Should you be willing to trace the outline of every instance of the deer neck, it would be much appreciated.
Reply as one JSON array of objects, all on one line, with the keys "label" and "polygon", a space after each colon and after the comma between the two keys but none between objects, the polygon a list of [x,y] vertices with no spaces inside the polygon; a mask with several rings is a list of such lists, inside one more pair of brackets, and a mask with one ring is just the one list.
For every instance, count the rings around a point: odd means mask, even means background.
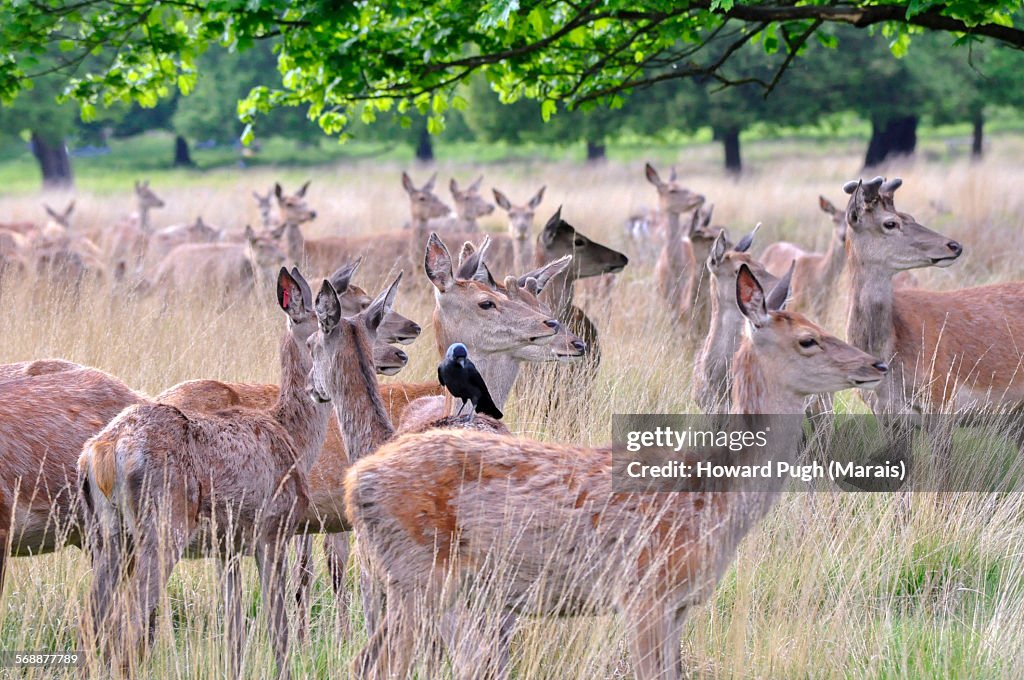
[{"label": "deer neck", "polygon": [[693,264],[686,261],[682,240],[684,236],[680,220],[680,213],[673,211],[667,211],[667,227],[666,240],[664,246],[669,264],[674,272],[681,274],[686,271]]},{"label": "deer neck", "polygon": [[519,236],[517,232],[512,233],[513,257],[517,272],[524,272],[529,268],[533,258],[532,245],[529,238]]},{"label": "deer neck", "polygon": [[139,221],[139,228],[145,232],[149,232],[151,227],[149,217],[150,208],[144,204],[140,204],[137,212]]},{"label": "deer neck", "polygon": [[304,237],[298,223],[293,221],[284,222],[284,230],[289,258],[294,262],[301,263],[303,259],[304,251]]},{"label": "deer neck", "polygon": [[799,415],[804,413],[804,398],[781,388],[777,378],[770,378],[770,373],[763,361],[757,354],[749,337],[743,339],[733,358],[732,375],[732,413],[738,415],[759,414],[782,415]]},{"label": "deer neck", "polygon": [[872,355],[888,360],[892,356],[894,349],[893,294],[892,272],[880,266],[865,266],[859,259],[852,243],[848,241],[847,245],[851,283],[851,297],[847,325],[847,339],[854,346]]},{"label": "deer neck", "polygon": [[349,326],[347,331],[353,335],[347,345],[351,348],[335,371],[338,381],[335,385],[335,392],[332,396],[336,416],[350,464],[372,453],[394,435],[394,429],[381,398],[369,341],[353,326]]},{"label": "deer neck", "polygon": [[273,416],[290,434],[299,456],[299,464],[304,473],[309,471],[321,452],[326,435],[330,409],[326,404],[316,404],[309,398],[306,388],[307,377],[312,367],[312,358],[302,342],[290,332],[285,336],[280,349],[281,371],[280,393],[272,412]]},{"label": "deer neck", "polygon": [[723,400],[727,403],[731,390],[731,361],[739,346],[745,320],[735,304],[722,304],[719,299],[719,286],[717,278],[709,276],[710,310],[710,319],[708,333],[705,339],[701,356],[704,381],[722,396]]},{"label": "deer neck", "polygon": [[845,266],[847,255],[843,244],[834,230],[828,247],[820,264],[820,275],[817,279],[826,284],[836,281]]}]

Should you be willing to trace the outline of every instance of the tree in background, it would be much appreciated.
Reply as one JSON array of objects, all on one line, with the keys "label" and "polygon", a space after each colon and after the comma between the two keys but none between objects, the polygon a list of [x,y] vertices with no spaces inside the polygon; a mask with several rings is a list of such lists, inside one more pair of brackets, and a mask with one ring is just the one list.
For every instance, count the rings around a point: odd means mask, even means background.
[{"label": "tree in background", "polygon": [[72,103],[59,104],[56,100],[62,88],[57,77],[38,78],[33,89],[26,92],[11,104],[0,108],[0,131],[10,132],[28,142],[40,169],[44,188],[66,188],[73,185],[73,176],[70,157],[68,151],[68,140],[74,133],[78,117],[77,106]]}]

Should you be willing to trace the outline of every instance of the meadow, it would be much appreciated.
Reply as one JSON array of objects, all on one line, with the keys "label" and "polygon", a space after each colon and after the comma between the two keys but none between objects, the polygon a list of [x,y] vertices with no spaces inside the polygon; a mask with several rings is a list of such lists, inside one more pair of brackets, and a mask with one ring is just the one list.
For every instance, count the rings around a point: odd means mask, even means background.
[{"label": "meadow", "polygon": [[[685,664],[697,678],[847,678],[1021,677],[1024,661],[1024,496],[981,494],[896,494],[790,493],[745,541],[710,603],[695,609],[682,640]],[[602,334],[602,362],[597,381],[585,395],[565,385],[566,398],[557,409],[540,408],[548,381],[559,382],[559,366],[544,367],[541,379],[519,382],[505,412],[513,432],[553,441],[599,446],[611,440],[611,414],[692,412],[690,384],[694,347],[673,332],[654,287],[653,262],[636,254],[623,226],[629,213],[656,203],[654,188],[643,179],[644,152],[634,149],[592,168],[567,158],[442,161],[436,168],[417,168],[397,157],[352,158],[304,167],[224,167],[206,172],[143,170],[167,207],[151,214],[156,227],[202,219],[234,231],[260,221],[251,193],[280,180],[289,191],[312,178],[307,200],[319,217],[303,229],[307,236],[377,232],[399,228],[408,218],[408,205],[398,177],[407,168],[419,184],[436,169],[442,198],[450,175],[464,182],[484,173],[484,187],[497,187],[518,202],[547,184],[538,222],[561,204],[564,218],[585,234],[624,252],[632,258],[607,301],[581,300]],[[106,370],[149,396],[190,378],[277,383],[277,339],[284,324],[269,295],[258,291],[223,309],[216,289],[178,298],[168,307],[106,287],[87,287],[77,296],[59,286],[7,277],[0,293],[0,363],[55,356]],[[945,289],[1024,278],[1021,231],[1024,137],[1001,133],[982,162],[971,162],[962,146],[938,137],[925,140],[917,157],[884,169],[904,180],[897,204],[918,221],[963,243],[966,252],[953,267],[918,271],[922,287]],[[715,204],[715,223],[727,226],[734,240],[761,221],[754,252],[781,238],[823,251],[832,225],[818,207],[818,194],[843,205],[842,184],[860,173],[862,141],[765,140],[746,145],[748,171],[736,180],[719,170],[719,146],[697,140],[681,151],[665,147],[645,152],[661,167],[674,164],[682,181]],[[0,650],[73,650],[91,573],[85,554],[70,547],[52,555],[13,559],[0,605]],[[156,644],[143,677],[180,678],[224,677],[228,666],[214,561],[194,560],[179,564],[161,605]],[[631,677],[621,623],[611,617],[525,621],[512,644],[516,679]],[[311,639],[293,650],[294,677],[343,678],[365,635],[356,604],[351,637],[340,636],[329,582],[318,552]],[[131,181],[137,169],[125,167],[80,171],[75,224],[83,229],[111,224],[132,210]],[[407,272],[395,309],[424,326],[405,370],[387,381],[431,381],[438,361],[431,326],[433,299],[422,269]],[[274,665],[252,564],[246,564],[246,599],[250,624],[242,677],[272,677]],[[0,221],[41,220],[40,202],[63,203],[66,194],[39,195],[28,188],[25,171],[0,166],[0,177],[11,179],[0,199]],[[824,324],[843,338],[846,297],[839,293]],[[843,393],[839,409],[866,412],[857,395]],[[504,214],[499,210],[482,221],[485,230],[501,231]],[[28,669],[16,677],[55,677],[53,669]],[[358,278],[356,282],[375,295],[385,282]],[[958,452],[957,465],[970,466],[969,448]]]}]

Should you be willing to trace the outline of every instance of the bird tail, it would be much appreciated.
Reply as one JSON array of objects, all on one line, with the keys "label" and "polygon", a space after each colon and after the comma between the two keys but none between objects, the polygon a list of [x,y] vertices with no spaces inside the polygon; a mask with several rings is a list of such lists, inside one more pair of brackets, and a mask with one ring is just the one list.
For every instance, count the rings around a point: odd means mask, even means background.
[{"label": "bird tail", "polygon": [[502,413],[494,403],[489,394],[485,391],[478,403],[476,408],[477,412],[486,414],[498,420],[502,419],[503,415]]}]

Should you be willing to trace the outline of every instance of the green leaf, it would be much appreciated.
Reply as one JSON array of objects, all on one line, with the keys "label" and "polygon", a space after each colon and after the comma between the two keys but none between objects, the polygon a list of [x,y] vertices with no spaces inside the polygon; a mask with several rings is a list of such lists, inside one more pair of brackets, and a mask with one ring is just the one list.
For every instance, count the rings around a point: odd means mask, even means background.
[{"label": "green leaf", "polygon": [[541,117],[544,122],[548,122],[552,116],[557,112],[557,101],[550,99],[546,99],[541,104]]}]

